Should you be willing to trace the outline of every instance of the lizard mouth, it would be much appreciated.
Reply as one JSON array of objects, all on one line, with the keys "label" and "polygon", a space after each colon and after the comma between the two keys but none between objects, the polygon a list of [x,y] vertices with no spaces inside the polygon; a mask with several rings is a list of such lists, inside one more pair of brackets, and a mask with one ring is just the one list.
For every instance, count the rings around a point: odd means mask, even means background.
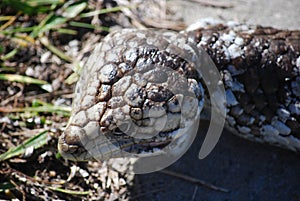
[{"label": "lizard mouth", "polygon": [[[164,101],[155,101],[145,100],[140,107],[133,107],[127,104],[117,108],[107,107],[99,122],[89,121],[84,126],[79,126],[71,123],[60,137],[59,142],[59,150],[65,158],[78,161],[95,160],[105,160],[110,158],[127,156],[140,157],[156,154],[166,151],[166,147],[185,136],[189,135],[186,131],[195,121],[196,118],[200,116],[200,112],[202,109],[202,105],[198,98],[186,95],[170,94]],[[162,96],[161,93],[166,93],[164,89],[160,88],[155,93],[154,97]],[[73,117],[73,121],[77,119],[83,119],[82,115],[77,114]]]},{"label": "lizard mouth", "polygon": [[[182,128],[178,128],[168,132],[158,132],[157,135],[149,137],[150,136],[145,137],[146,133],[140,133],[133,135],[132,133],[129,135],[123,132],[124,128],[117,128],[112,131],[103,131],[103,128],[97,127],[90,129],[88,133],[80,127],[73,125],[69,125],[59,139],[58,145],[58,149],[64,158],[75,161],[101,161],[117,157],[145,157],[169,151],[165,148],[179,140],[183,142],[185,137],[190,136],[187,132],[188,124],[194,123],[194,120],[181,125]],[[202,108],[198,108],[199,113]],[[91,136],[96,136],[93,140]],[[145,129],[145,126],[140,128]]]},{"label": "lizard mouth", "polygon": [[[123,151],[127,152],[131,154],[140,154],[153,153],[157,152],[161,150],[170,144],[174,139],[179,137],[176,130],[168,132],[160,132],[156,135],[150,138],[148,138],[144,136],[148,134],[142,133],[137,134],[134,136],[130,136],[125,133],[124,133],[118,128],[112,133],[104,135],[112,142],[117,142],[117,144],[115,143]],[[140,138],[138,137],[136,136],[140,136]]]},{"label": "lizard mouth", "polygon": [[[151,103],[144,103],[140,110],[142,114],[137,115],[137,109],[132,107],[128,110],[124,109],[118,110],[118,114],[122,114],[123,119],[119,117],[113,112],[108,112],[103,115],[100,122],[100,133],[111,143],[120,150],[119,153],[122,153],[127,156],[138,156],[138,157],[156,154],[166,151],[166,148],[171,144],[189,134],[185,131],[195,122],[195,119],[199,117],[202,106],[196,98],[187,96],[185,97],[174,95],[172,97],[162,103],[161,102]],[[183,111],[193,111],[188,113]]]},{"label": "lizard mouth", "polygon": [[[121,130],[117,129],[109,134],[102,135],[107,139],[107,142],[101,145],[97,143],[97,140],[91,141],[96,143],[84,143],[90,140],[83,137],[82,133],[82,129],[76,126],[69,126],[59,138],[58,149],[62,156],[70,160],[77,161],[91,161],[99,159],[99,152],[101,156],[101,160],[108,159],[114,155],[114,151],[120,158],[120,154],[123,156],[145,156],[149,154],[157,153],[170,144],[175,137],[176,136],[175,131],[171,133],[167,134],[166,133],[153,137],[150,139],[145,139],[137,140],[136,138],[129,136],[125,134],[120,134]],[[103,156],[108,155],[108,158]]]}]

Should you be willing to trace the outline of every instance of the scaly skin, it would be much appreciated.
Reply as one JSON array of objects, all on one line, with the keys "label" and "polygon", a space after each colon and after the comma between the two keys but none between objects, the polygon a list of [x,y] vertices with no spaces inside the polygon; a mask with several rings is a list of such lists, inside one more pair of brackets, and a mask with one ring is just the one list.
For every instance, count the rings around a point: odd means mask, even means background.
[{"label": "scaly skin", "polygon": [[[210,99],[202,75],[197,72],[193,58],[197,50],[204,49],[212,59],[217,67],[222,77],[226,92],[227,100],[227,107],[226,125],[233,133],[248,139],[282,147],[298,152],[300,151],[300,31],[290,31],[236,24],[230,24],[226,25],[216,24],[180,33],[161,30],[125,30],[109,34],[96,48],[91,56],[82,73],[76,87],[72,113],[68,126],[60,138],[58,146],[63,156],[72,160],[92,160],[96,158],[102,160],[112,157],[125,157],[128,153],[141,155],[145,153],[153,153],[167,146],[170,142],[189,134],[184,132],[184,128],[188,127],[189,121],[198,116],[203,106],[204,99]],[[130,127],[127,121],[132,121],[136,124],[137,128]],[[139,133],[145,139],[141,139],[133,134]],[[185,124],[179,121],[184,118]],[[188,89],[183,91],[178,89]],[[183,131],[180,135],[178,131]]]}]

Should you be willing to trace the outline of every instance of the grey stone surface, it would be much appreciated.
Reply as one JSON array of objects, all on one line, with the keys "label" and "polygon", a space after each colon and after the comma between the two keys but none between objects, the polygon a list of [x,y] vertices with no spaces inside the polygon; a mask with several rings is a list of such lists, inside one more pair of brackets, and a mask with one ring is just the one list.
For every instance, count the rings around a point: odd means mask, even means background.
[{"label": "grey stone surface", "polygon": [[227,5],[231,5],[232,7],[224,9],[219,7],[203,6],[203,4],[197,3],[193,3],[189,1],[180,1],[176,0],[173,4],[175,4],[182,14],[182,16],[188,25],[189,24],[194,22],[198,19],[207,18],[211,18],[224,21],[232,21],[230,20],[252,24],[257,24],[265,26],[272,26],[277,28],[288,29],[300,29],[300,1],[298,0],[254,0],[226,0],[202,1],[205,2],[211,2],[212,4],[216,4],[221,3]]}]

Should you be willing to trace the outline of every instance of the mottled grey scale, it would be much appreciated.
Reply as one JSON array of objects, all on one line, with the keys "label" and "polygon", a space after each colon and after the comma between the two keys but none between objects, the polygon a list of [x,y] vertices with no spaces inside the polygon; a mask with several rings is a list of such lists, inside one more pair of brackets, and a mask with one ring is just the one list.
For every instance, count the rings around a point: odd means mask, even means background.
[{"label": "mottled grey scale", "polygon": [[113,64],[107,64],[103,66],[100,70],[98,74],[98,79],[99,79],[101,83],[106,84],[113,84],[113,82],[115,82],[117,78],[118,70],[117,66]]},{"label": "mottled grey scale", "polygon": [[148,79],[146,79],[145,73],[135,72],[137,73],[135,73],[129,76],[133,77],[132,78],[132,81],[133,83],[138,85],[139,87],[143,88],[147,85],[148,81]]},{"label": "mottled grey scale", "polygon": [[106,101],[110,99],[111,97],[111,86],[109,85],[101,84],[96,95],[96,98],[100,101]]},{"label": "mottled grey scale", "polygon": [[242,107],[241,107],[239,104],[235,106],[230,108],[228,113],[234,117],[237,118],[241,115],[242,115],[244,111]]},{"label": "mottled grey scale", "polygon": [[157,102],[165,102],[169,100],[174,94],[170,90],[165,88],[161,86],[160,87],[156,86],[150,86],[147,91],[147,97],[151,100]]},{"label": "mottled grey scale", "polygon": [[128,104],[133,107],[140,107],[143,103],[144,102],[146,97],[146,93],[145,89],[133,83],[133,85],[132,83],[126,92],[125,91],[124,99],[127,103]]},{"label": "mottled grey scale", "polygon": [[132,81],[132,77],[130,76],[125,76],[123,77],[117,82],[112,86],[112,94],[113,98],[115,96],[123,96],[128,89]]},{"label": "mottled grey scale", "polygon": [[[202,107],[204,100],[209,98],[202,75],[198,73],[193,62],[198,51],[205,50],[214,62],[222,77],[226,92],[227,104],[227,128],[234,133],[248,139],[263,143],[267,143],[300,152],[300,31],[280,30],[268,27],[252,26],[234,23],[226,24],[213,24],[195,28],[179,33],[163,30],[124,30],[109,34],[95,49],[82,73],[76,87],[71,119],[67,128],[59,140],[59,150],[68,158],[75,160],[89,160],[93,158],[83,146],[90,144],[97,148],[103,158],[124,156],[128,153],[152,153],[163,148],[176,138],[178,132],[182,126],[181,118],[192,119]],[[138,132],[142,133],[147,139],[138,139]],[[112,145],[107,146],[107,141],[111,141]],[[188,90],[180,92],[180,87]],[[113,146],[120,148],[116,150]]]},{"label": "mottled grey scale", "polygon": [[[234,34],[230,26],[217,25],[206,30],[205,28],[195,31],[198,36],[197,40],[207,51],[215,62],[217,66],[224,74],[225,87],[229,89],[232,93],[227,92],[229,99],[228,106],[234,105],[236,99],[241,105],[233,107],[228,113],[233,116],[238,124],[258,124],[261,129],[260,135],[267,136],[272,135],[275,139],[278,134],[288,136],[292,134],[299,137],[299,117],[297,103],[299,100],[298,91],[300,87],[298,82],[300,69],[295,62],[299,56],[300,31],[284,31],[271,28],[256,27],[252,28],[253,32],[248,30],[245,31],[237,30]],[[235,53],[230,53],[230,60],[220,61],[219,55],[226,55],[226,47],[237,48]],[[240,43],[241,39],[236,46],[232,46],[233,42],[232,36],[244,39],[244,44]],[[249,121],[240,117],[245,117],[244,113],[252,115],[255,121]],[[233,88],[243,88],[233,83],[234,80],[243,85],[245,92]],[[273,117],[278,115],[281,121],[272,121]],[[231,75],[227,75],[229,70]],[[289,148],[294,150],[294,147]],[[299,147],[295,149],[299,150]],[[286,147],[286,145],[281,146]]]},{"label": "mottled grey scale", "polygon": [[119,67],[120,71],[124,74],[132,70],[132,65],[134,65],[133,62],[127,60],[126,62],[130,62],[128,63],[120,63],[118,67]]},{"label": "mottled grey scale", "polygon": [[292,89],[293,92],[296,97],[300,99],[300,77],[297,77],[295,81],[292,81],[291,85]]}]

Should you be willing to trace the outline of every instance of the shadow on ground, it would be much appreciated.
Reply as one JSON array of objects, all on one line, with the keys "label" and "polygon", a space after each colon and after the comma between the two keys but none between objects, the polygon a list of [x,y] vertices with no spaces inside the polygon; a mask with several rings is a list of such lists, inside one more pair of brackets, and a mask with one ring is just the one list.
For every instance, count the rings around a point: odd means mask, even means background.
[{"label": "shadow on ground", "polygon": [[[138,175],[136,178],[135,192],[132,200],[151,200],[164,201],[168,200],[181,201],[188,201],[192,200],[199,201],[203,200],[207,201],[214,200],[242,200],[246,201],[255,200],[255,201],[264,200],[280,201],[287,200],[293,201],[300,200],[299,182],[300,174],[300,164],[299,155],[279,148],[263,145],[241,139],[227,132],[223,132],[220,140],[213,152],[206,158],[200,161],[197,157],[201,143],[201,137],[198,137],[185,155],[178,161],[166,169],[177,173],[184,174],[196,179],[203,180],[214,185],[228,189],[228,193],[213,190],[205,187],[197,185],[192,182],[183,180],[173,176],[166,175],[165,173],[159,172],[142,175]],[[199,127],[200,135],[204,133],[202,127]]]}]

